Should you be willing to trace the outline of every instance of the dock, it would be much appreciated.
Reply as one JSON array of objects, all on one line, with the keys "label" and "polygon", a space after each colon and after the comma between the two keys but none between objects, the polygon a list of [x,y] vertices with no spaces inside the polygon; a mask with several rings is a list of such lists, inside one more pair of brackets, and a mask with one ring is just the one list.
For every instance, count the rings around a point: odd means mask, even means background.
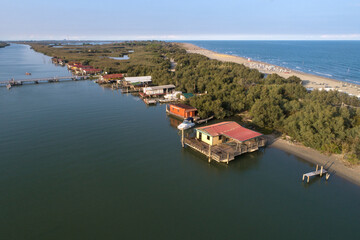
[{"label": "dock", "polygon": [[25,79],[17,80],[13,79],[6,81],[0,81],[0,86],[5,86],[9,89],[13,86],[19,86],[24,84],[22,83],[32,83],[37,84],[41,82],[50,82],[48,83],[54,82],[58,82],[61,80],[68,80],[72,81],[85,80],[89,79],[89,76],[85,75],[87,76],[74,76],[56,77],[43,78]]},{"label": "dock", "polygon": [[319,171],[319,167],[317,164],[316,169],[317,170],[307,173],[303,174],[302,181],[304,181],[307,176],[307,183],[309,183],[310,177],[317,176],[323,177],[321,176],[324,174],[326,174],[326,180],[328,180],[329,179],[330,175],[327,170],[324,169],[322,165]]},{"label": "dock", "polygon": [[220,163],[227,163],[227,164],[231,161],[235,159],[235,157],[243,154],[256,151],[260,148],[265,146],[266,142],[265,139],[261,139],[261,140],[257,142],[245,143],[241,144],[234,142],[230,142],[212,146],[196,139],[197,138],[184,138],[184,144],[197,151],[207,156],[209,161],[213,160]]}]

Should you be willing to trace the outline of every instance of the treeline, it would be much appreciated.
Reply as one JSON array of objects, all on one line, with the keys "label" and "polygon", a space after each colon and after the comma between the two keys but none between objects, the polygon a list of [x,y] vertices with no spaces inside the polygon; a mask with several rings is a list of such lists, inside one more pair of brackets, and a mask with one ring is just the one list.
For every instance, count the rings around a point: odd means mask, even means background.
[{"label": "treeline", "polygon": [[8,46],[9,46],[9,44],[5,42],[1,42],[0,40],[0,48],[2,48]]},{"label": "treeline", "polygon": [[353,163],[360,163],[360,100],[356,97],[335,91],[314,91],[309,94],[301,84],[301,80],[293,76],[286,79],[276,74],[272,74],[265,77],[256,70],[252,70],[242,65],[231,63],[224,63],[195,54],[186,54],[178,53],[173,56],[178,63],[173,81],[181,90],[201,94],[189,100],[189,104],[198,108],[201,117],[207,117],[213,115],[217,118],[229,117],[242,112],[248,111],[254,124],[265,129],[277,130],[291,136],[294,140],[302,143],[306,146],[328,153],[344,154],[345,158]]},{"label": "treeline", "polygon": [[[197,108],[201,117],[207,117],[213,115],[217,118],[223,118],[246,112],[252,119],[252,123],[267,130],[277,130],[292,137],[296,141],[300,142],[309,147],[328,153],[343,153],[346,159],[353,163],[360,163],[360,107],[360,102],[357,98],[335,91],[315,91],[308,93],[298,77],[290,77],[286,79],[275,74],[265,76],[257,70],[251,69],[239,64],[211,60],[204,56],[197,54],[189,54],[176,44],[152,41],[144,42],[129,42],[118,44],[95,46],[82,46],[75,55],[62,48],[37,47],[42,52],[67,58],[71,60],[76,60],[80,59],[90,64],[103,69],[109,73],[125,73],[129,76],[151,75],[155,84],[175,84],[180,91],[195,93],[195,97],[191,98],[188,103]],[[118,62],[105,57],[111,55],[122,54],[130,49],[135,50],[130,55],[130,60]],[[174,59],[177,64],[175,72],[170,72],[170,58]]]}]

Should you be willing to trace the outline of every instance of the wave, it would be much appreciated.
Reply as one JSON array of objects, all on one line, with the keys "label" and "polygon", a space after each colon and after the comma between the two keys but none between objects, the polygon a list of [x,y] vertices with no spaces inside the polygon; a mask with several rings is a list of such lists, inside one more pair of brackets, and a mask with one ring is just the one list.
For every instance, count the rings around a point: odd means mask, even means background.
[{"label": "wave", "polygon": [[314,73],[325,76],[332,77],[333,77],[333,75],[319,72],[314,71]]}]

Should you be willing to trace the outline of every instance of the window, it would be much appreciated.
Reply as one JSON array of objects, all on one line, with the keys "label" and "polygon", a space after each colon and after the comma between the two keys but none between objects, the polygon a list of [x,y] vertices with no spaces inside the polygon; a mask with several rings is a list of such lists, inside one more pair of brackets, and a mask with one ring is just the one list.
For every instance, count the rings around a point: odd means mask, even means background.
[{"label": "window", "polygon": [[210,136],[207,136],[207,140],[210,140]]},{"label": "window", "polygon": [[219,140],[222,140],[222,135],[219,135]]}]

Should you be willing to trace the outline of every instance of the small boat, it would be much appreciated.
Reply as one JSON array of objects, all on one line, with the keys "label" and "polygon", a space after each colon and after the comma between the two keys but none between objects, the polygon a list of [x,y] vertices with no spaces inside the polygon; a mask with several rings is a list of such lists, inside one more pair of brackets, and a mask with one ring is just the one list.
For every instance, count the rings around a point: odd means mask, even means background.
[{"label": "small boat", "polygon": [[194,125],[195,127],[195,122],[194,124],[193,119],[194,118],[190,117],[186,119],[179,125],[178,126],[177,128],[180,130],[185,130],[193,127]]},{"label": "small boat", "polygon": [[26,71],[25,75],[31,75],[31,73],[27,72]]},{"label": "small boat", "polygon": [[148,105],[156,105],[157,103],[158,102],[154,99],[150,99],[144,98],[143,101]]},{"label": "small boat", "polygon": [[9,91],[12,86],[11,85],[11,84],[7,84],[6,86]]}]

